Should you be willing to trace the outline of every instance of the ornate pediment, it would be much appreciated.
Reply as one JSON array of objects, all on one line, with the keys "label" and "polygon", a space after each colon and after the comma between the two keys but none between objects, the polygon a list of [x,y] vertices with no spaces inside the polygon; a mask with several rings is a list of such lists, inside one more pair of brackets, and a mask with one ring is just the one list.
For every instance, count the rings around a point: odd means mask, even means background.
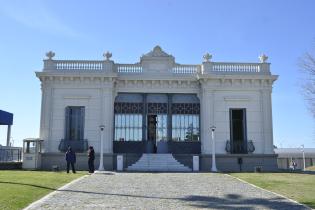
[{"label": "ornate pediment", "polygon": [[156,46],[155,46],[153,50],[146,54],[142,56],[142,58],[145,57],[173,57],[173,56],[168,54],[162,50],[162,48],[158,45]]},{"label": "ornate pediment", "polygon": [[144,70],[144,72],[149,72],[154,73],[152,72],[159,73],[170,73],[173,66],[174,66],[175,62],[175,58],[171,55],[163,51],[161,47],[157,45],[158,46],[155,46],[153,50],[148,53],[144,55],[140,58],[140,62]]}]

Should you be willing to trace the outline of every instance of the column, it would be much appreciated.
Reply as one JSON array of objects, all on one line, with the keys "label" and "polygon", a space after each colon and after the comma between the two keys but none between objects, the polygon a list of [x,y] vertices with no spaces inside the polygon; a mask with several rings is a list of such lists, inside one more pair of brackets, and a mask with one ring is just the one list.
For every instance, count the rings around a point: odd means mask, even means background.
[{"label": "column", "polygon": [[11,130],[11,125],[8,125],[7,130],[7,145],[5,146],[10,146]]},{"label": "column", "polygon": [[142,141],[146,141],[147,140],[146,136],[147,130],[146,131],[147,127],[147,101],[146,103],[147,98],[147,94],[145,93],[141,96],[143,96],[143,105],[142,120]]},{"label": "column", "polygon": [[171,107],[172,103],[172,94],[167,94],[168,98],[168,104],[167,119],[167,138],[168,140],[172,140],[172,111]]}]

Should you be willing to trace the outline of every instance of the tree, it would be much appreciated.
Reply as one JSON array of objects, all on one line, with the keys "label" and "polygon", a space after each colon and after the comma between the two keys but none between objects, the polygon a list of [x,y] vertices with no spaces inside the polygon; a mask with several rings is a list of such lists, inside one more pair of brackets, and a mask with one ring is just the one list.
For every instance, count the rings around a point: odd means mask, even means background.
[{"label": "tree", "polygon": [[300,60],[300,66],[303,73],[305,73],[306,76],[303,82],[302,89],[303,87],[303,94],[308,103],[309,107],[309,109],[312,113],[314,118],[315,118],[315,52],[309,53],[308,51]]},{"label": "tree", "polygon": [[194,133],[193,124],[190,124],[187,129],[185,139],[185,141],[198,141],[199,139],[199,131],[198,133]]}]

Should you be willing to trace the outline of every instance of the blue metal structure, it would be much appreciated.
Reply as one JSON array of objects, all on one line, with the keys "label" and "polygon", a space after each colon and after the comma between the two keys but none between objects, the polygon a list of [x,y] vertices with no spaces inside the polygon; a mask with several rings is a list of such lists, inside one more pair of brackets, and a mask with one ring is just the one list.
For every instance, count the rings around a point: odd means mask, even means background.
[{"label": "blue metal structure", "polygon": [[6,125],[8,126],[7,131],[7,144],[5,145],[10,146],[11,131],[11,127],[13,123],[13,114],[2,110],[0,110],[0,125]]},{"label": "blue metal structure", "polygon": [[2,110],[0,110],[0,125],[12,125],[13,123],[13,114]]}]

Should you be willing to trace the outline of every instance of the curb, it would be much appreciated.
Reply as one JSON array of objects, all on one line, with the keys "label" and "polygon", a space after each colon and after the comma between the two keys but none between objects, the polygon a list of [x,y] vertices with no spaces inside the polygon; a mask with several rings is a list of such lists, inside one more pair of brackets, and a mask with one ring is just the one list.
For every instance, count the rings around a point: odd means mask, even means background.
[{"label": "curb", "polygon": [[312,208],[296,201],[285,196],[272,191],[270,191],[268,190],[255,185],[248,182],[239,178],[232,176],[228,174],[223,174],[225,175],[232,178],[247,184],[252,186],[256,188],[264,191],[267,192],[271,193],[275,195],[283,198],[289,200],[289,201],[304,207],[308,209],[312,209]]},{"label": "curb", "polygon": [[62,190],[66,189],[68,186],[73,184],[89,176],[90,175],[85,175],[83,176],[78,178],[74,180],[69,183],[66,184],[52,192],[48,194],[36,201],[35,201],[27,206],[28,207],[23,208],[23,210],[28,210],[32,208],[36,208],[36,206],[44,202],[48,199],[54,195],[58,193]]}]

